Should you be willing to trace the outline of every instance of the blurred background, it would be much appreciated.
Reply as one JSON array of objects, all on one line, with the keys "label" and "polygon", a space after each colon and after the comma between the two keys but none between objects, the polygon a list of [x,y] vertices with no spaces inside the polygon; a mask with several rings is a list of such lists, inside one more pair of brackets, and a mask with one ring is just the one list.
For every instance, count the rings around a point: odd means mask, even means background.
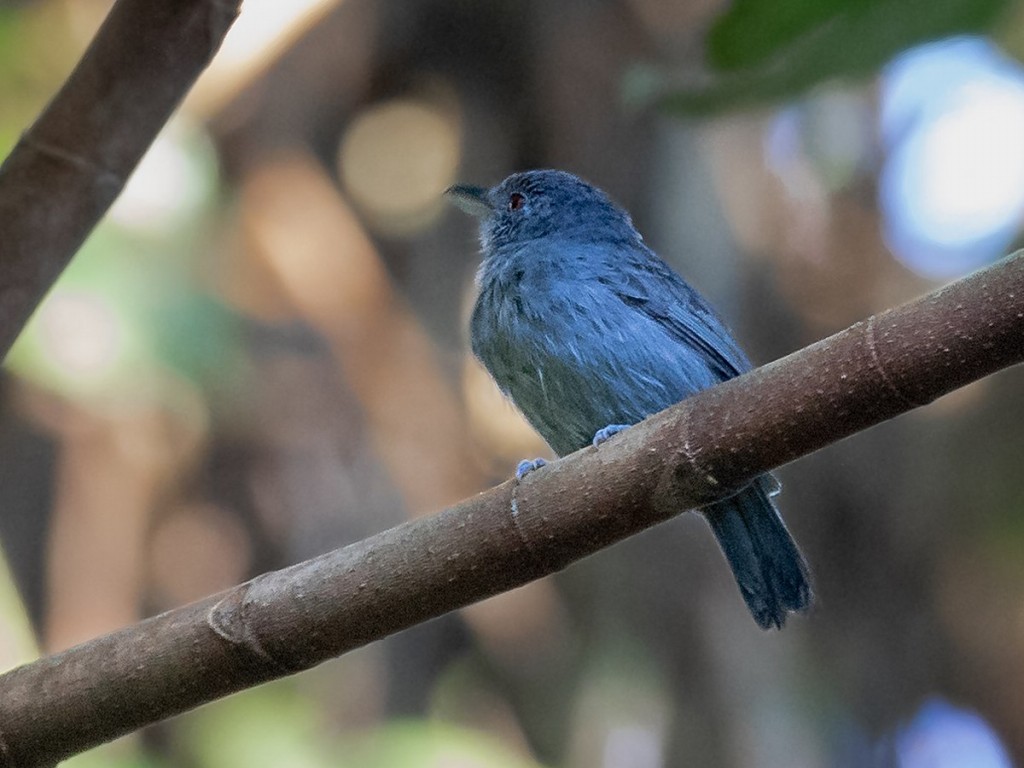
[{"label": "blurred background", "polygon": [[[628,208],[649,243],[712,299],[757,363],[770,361],[999,258],[1016,247],[1024,215],[1024,6],[1009,0],[582,0],[498,2],[463,0],[245,0],[241,16],[215,60],[24,333],[0,374],[0,665],[7,668],[441,508],[509,477],[517,461],[547,451],[467,355],[466,322],[478,257],[474,222],[445,206],[440,193],[457,180],[489,186],[516,169],[557,166],[587,177]],[[656,768],[660,766],[1008,766],[1024,760],[1024,473],[1020,472],[1024,371],[1012,369],[782,469],[782,508],[814,571],[818,608],[775,634],[757,630],[702,519],[689,514],[596,555],[556,576],[386,639],[297,677],[231,697],[74,759],[68,765]],[[0,151],[6,152],[62,82],[110,6],[105,0],[0,0]]]}]

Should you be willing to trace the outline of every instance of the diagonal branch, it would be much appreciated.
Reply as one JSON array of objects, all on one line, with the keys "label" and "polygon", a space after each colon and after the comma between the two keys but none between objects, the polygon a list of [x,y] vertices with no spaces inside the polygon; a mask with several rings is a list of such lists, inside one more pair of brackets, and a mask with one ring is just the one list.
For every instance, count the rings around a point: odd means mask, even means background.
[{"label": "diagonal branch", "polygon": [[80,62],[43,114],[27,131],[0,168],[0,360],[5,355],[32,312],[118,194],[146,149],[218,48],[237,13],[241,0],[118,0]]},{"label": "diagonal branch", "polygon": [[510,481],[430,517],[414,520],[360,542],[145,621],[0,676],[0,766],[45,765],[155,721],[256,684],[308,668],[355,647],[552,572],[617,541],[688,509],[724,497],[761,473],[844,438],[1024,359],[1024,250],[998,264],[911,303],[883,313],[791,355],[675,405],[597,448],[587,448],[532,474],[520,483]]}]

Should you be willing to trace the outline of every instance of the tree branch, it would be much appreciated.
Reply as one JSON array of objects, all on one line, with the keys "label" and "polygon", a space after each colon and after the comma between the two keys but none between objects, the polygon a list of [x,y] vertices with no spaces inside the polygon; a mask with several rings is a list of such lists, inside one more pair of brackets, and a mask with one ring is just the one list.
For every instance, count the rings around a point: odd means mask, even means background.
[{"label": "tree branch", "polygon": [[119,193],[135,166],[184,95],[215,53],[238,12],[241,0],[118,0],[73,73],[34,125],[26,132],[0,168],[0,360],[5,354],[37,305]]},{"label": "tree branch", "polygon": [[0,766],[45,765],[147,724],[258,683],[306,669],[346,651],[441,614],[556,571],[589,554],[686,510],[727,496],[758,475],[1024,359],[1024,251],[908,305],[881,314],[778,361],[683,401],[597,448],[587,448],[530,475],[521,484],[510,481],[426,519],[420,518],[321,557],[255,579],[225,592],[19,668],[0,677]]}]

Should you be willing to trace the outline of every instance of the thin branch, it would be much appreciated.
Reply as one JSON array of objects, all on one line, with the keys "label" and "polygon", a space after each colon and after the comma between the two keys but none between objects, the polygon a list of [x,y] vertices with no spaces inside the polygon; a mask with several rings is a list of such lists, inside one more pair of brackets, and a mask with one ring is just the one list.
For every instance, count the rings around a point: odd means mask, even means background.
[{"label": "thin branch", "polygon": [[0,360],[5,354],[37,305],[119,193],[143,154],[218,48],[237,14],[241,0],[118,0],[70,78],[0,167]]},{"label": "thin branch", "polygon": [[1024,251],[910,304],[881,314],[785,358],[684,401],[622,433],[599,448],[587,448],[526,477],[520,484],[510,481],[431,517],[418,519],[326,555],[256,579],[225,592],[22,667],[0,676],[0,766],[46,765],[134,729],[261,682],[303,670],[376,639],[556,571],[591,553],[686,510],[726,496],[758,475],[1024,359]]}]

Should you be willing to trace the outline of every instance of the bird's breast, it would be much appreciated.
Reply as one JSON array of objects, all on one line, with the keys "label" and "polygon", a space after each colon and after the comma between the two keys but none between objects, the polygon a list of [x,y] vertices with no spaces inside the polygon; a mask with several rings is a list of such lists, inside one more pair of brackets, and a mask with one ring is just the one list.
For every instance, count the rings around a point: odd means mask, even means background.
[{"label": "bird's breast", "polygon": [[555,450],[562,455],[588,444],[597,430],[612,423],[633,423],[658,409],[672,395],[651,375],[650,346],[643,344],[622,314],[624,307],[596,283],[551,283],[530,279],[528,270],[521,277],[515,270],[505,279],[483,280],[471,324],[473,350],[500,387]]}]

